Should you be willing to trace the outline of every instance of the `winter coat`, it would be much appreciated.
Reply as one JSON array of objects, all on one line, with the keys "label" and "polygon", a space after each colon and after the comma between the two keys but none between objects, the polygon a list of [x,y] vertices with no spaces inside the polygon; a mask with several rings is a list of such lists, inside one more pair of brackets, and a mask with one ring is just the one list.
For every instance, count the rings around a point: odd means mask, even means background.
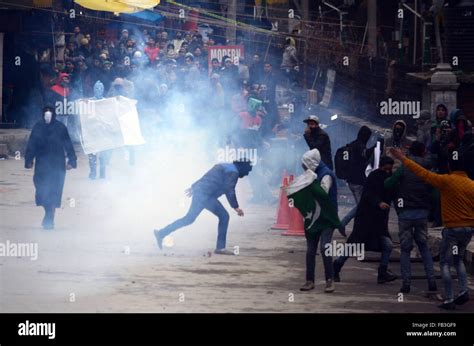
[{"label": "winter coat", "polygon": [[[393,189],[394,193],[394,203],[397,213],[410,209],[431,209],[432,187],[417,176],[411,171],[402,166],[392,175],[392,176],[385,181],[385,188]],[[407,156],[412,160],[426,169],[431,169],[431,164],[429,160],[423,157]],[[402,204],[399,203],[400,199]]]},{"label": "winter coat", "polygon": [[321,160],[333,171],[333,165],[331,149],[331,144],[330,139],[328,135],[325,131],[318,127],[318,128],[311,129],[311,133],[309,134],[304,133],[304,137],[308,145],[310,150],[315,148],[319,150],[321,156]]},{"label": "winter coat", "polygon": [[331,186],[328,192],[327,192],[330,198],[331,202],[336,209],[336,211],[338,210],[337,195],[337,189],[336,176],[333,171],[328,168],[324,162],[320,162],[318,166],[315,171],[317,175],[317,181],[321,184],[322,179],[326,176],[329,176],[331,179]]},{"label": "winter coat", "polygon": [[347,241],[349,243],[365,243],[365,250],[381,252],[381,243],[380,238],[383,236],[390,237],[388,230],[389,209],[385,210],[380,209],[379,204],[384,202],[390,205],[392,198],[391,193],[384,189],[384,182],[390,175],[379,168],[369,174],[359,203],[357,207],[353,230]]},{"label": "winter coat", "polygon": [[193,195],[200,194],[207,196],[210,198],[218,198],[224,194],[232,208],[239,208],[235,192],[235,187],[239,177],[239,172],[236,166],[231,163],[223,163],[221,164],[217,164],[202,177],[191,186]]},{"label": "winter coat", "polygon": [[65,159],[65,153],[68,159],[68,164],[75,168],[77,167],[77,160],[71,140],[65,125],[58,121],[53,117],[50,124],[46,124],[43,119],[34,125],[28,141],[25,156],[25,168],[29,168],[35,160],[33,181],[36,189],[35,200],[37,206],[51,206],[58,209],[61,205],[61,200],[65,177],[66,164]]}]

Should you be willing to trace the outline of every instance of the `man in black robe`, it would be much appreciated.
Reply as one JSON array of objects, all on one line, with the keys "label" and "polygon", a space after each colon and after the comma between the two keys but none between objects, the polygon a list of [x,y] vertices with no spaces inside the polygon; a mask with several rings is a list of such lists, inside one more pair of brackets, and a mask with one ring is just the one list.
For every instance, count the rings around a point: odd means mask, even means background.
[{"label": "man in black robe", "polygon": [[[364,243],[364,251],[368,251],[381,252],[380,265],[378,271],[377,283],[381,284],[398,278],[388,270],[388,265],[393,246],[388,228],[388,224],[390,208],[390,204],[392,200],[392,191],[384,189],[384,181],[391,176],[394,163],[393,159],[387,156],[384,156],[380,159],[379,168],[370,173],[365,184],[359,204],[358,204],[352,232],[348,238],[347,243],[353,244]],[[339,256],[334,263],[334,281],[339,282],[340,280],[339,273],[349,256]]]},{"label": "man in black robe", "polygon": [[[56,120],[53,107],[46,106],[43,110],[43,119],[36,123],[32,130],[27,146],[25,157],[25,168],[30,169],[33,167],[33,161],[36,161],[33,179],[36,191],[35,196],[36,206],[43,206],[45,212],[45,216],[42,223],[44,229],[54,229],[54,218],[55,208],[61,207],[61,200],[65,177],[66,169],[77,168],[77,160],[69,134],[65,125]],[[67,166],[65,160],[65,152],[68,159]]]}]

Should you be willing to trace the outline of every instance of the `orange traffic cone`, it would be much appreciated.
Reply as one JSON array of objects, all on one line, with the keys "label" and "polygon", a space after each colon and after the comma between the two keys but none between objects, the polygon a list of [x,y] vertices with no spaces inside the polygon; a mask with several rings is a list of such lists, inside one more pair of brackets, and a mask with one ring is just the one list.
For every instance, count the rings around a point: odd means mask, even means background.
[{"label": "orange traffic cone", "polygon": [[305,235],[304,226],[304,221],[303,217],[300,212],[296,207],[290,207],[290,222],[287,231],[283,232],[282,235],[287,236],[303,236]]},{"label": "orange traffic cone", "polygon": [[290,216],[290,209],[288,200],[285,189],[289,184],[286,169],[283,173],[282,185],[280,193],[279,205],[277,213],[277,220],[275,224],[270,228],[275,229],[285,230],[289,228]]}]

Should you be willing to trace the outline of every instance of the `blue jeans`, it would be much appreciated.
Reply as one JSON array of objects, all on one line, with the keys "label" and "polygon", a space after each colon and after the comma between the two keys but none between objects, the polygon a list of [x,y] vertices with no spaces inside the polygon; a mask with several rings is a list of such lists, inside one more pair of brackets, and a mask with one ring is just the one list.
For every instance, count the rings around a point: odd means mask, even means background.
[{"label": "blue jeans", "polygon": [[428,281],[430,283],[435,281],[432,256],[427,243],[428,234],[427,229],[427,219],[419,219],[411,220],[399,218],[399,234],[401,250],[400,260],[401,272],[404,285],[410,285],[411,281],[411,269],[410,254],[413,247],[413,240],[415,240],[421,255]]},{"label": "blue jeans", "polygon": [[187,213],[184,217],[179,219],[162,229],[162,233],[165,237],[178,229],[192,224],[200,213],[205,209],[206,209],[218,217],[218,234],[216,246],[216,249],[224,249],[226,246],[226,238],[229,221],[229,214],[220,202],[215,198],[207,196],[201,193],[195,193],[193,196],[191,205]]},{"label": "blue jeans", "polygon": [[[381,246],[381,252],[380,265],[383,266],[388,266],[389,261],[391,253],[393,248],[393,244],[390,238],[385,236],[381,236],[380,238]],[[336,264],[342,268],[342,267],[349,257],[347,256],[340,256],[335,260],[335,264]]]},{"label": "blue jeans", "polygon": [[465,251],[467,246],[471,240],[474,229],[473,227],[461,227],[457,228],[445,228],[442,232],[442,239],[440,249],[440,264],[445,292],[445,300],[453,300],[452,283],[450,269],[453,264],[456,269],[459,283],[459,289],[460,293],[464,292],[468,290],[467,283],[467,276],[465,266],[463,260],[465,256]]},{"label": "blue jeans", "polygon": [[357,185],[349,183],[349,187],[354,197],[355,201],[355,205],[344,217],[341,221],[341,226],[346,226],[355,216],[356,215],[357,207],[360,201],[362,194],[363,190],[363,186],[361,185]]},{"label": "blue jeans", "polygon": [[324,268],[325,272],[325,276],[326,280],[333,279],[333,274],[332,257],[325,254],[326,250],[326,244],[330,244],[332,239],[333,229],[326,229],[319,233],[318,234],[315,239],[307,239],[306,267],[306,280],[314,282],[315,280],[316,253],[319,240],[320,240],[320,251],[323,261]]}]

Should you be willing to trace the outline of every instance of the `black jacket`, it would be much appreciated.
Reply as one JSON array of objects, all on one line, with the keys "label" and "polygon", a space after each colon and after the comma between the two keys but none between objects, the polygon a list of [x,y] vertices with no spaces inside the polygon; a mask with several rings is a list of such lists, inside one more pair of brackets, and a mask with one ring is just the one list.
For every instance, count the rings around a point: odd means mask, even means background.
[{"label": "black jacket", "polygon": [[[396,178],[399,174],[398,182],[394,188],[394,204],[398,213],[408,209],[431,209],[432,187],[417,176],[410,170],[402,166],[399,168],[400,172],[395,172],[392,178]],[[431,164],[429,160],[425,158],[413,156],[407,156],[412,160],[426,169],[431,169]]]},{"label": "black jacket", "polygon": [[311,134],[304,134],[304,137],[308,145],[310,150],[315,149],[315,148],[319,150],[321,156],[321,160],[333,171],[333,163],[331,149],[331,144],[330,139],[328,135],[325,131],[320,128],[311,129]]}]

